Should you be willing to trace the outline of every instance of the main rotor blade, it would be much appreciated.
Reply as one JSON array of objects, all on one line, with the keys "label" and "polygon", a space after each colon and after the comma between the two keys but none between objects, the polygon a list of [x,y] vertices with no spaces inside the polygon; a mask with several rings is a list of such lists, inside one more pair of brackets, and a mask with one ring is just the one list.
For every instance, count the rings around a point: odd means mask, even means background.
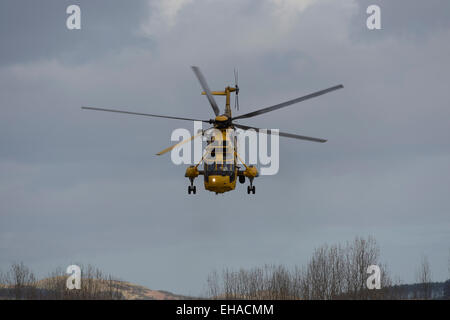
[{"label": "main rotor blade", "polygon": [[248,118],[263,114],[269,112],[300,102],[325,94],[329,92],[343,88],[343,85],[336,85],[338,86],[331,87],[327,89],[316,92],[308,95],[291,100],[282,103],[269,107],[265,108],[249,113],[232,118],[232,120],[240,119],[244,118]]},{"label": "main rotor blade", "polygon": [[[328,141],[324,139],[311,137],[288,133],[280,132],[278,132],[279,136],[304,140],[322,143],[326,142]],[[239,124],[234,123],[233,125],[236,127],[246,130],[253,129],[257,132],[258,132],[262,131],[263,133],[270,134],[277,134],[277,133],[270,130],[257,128],[255,127],[251,127]]]},{"label": "main rotor blade", "polygon": [[218,116],[220,112],[216,102],[209,88],[205,78],[198,67],[196,66],[192,66],[193,71],[197,77],[201,85],[204,92],[205,92],[209,102],[216,116]]},{"label": "main rotor blade", "polygon": [[203,135],[202,134],[202,132],[201,132],[196,135],[192,136],[191,137],[180,142],[163,150],[156,154],[157,155],[162,155],[172,150],[173,149],[186,143],[193,140],[199,136]]},{"label": "main rotor blade", "polygon": [[211,121],[207,120],[203,120],[187,118],[159,115],[150,114],[144,113],[140,113],[125,111],[112,109],[108,109],[91,107],[81,107],[82,109],[100,111],[104,111],[111,112],[128,114],[155,117],[180,120],[196,121],[200,121],[209,123]]}]

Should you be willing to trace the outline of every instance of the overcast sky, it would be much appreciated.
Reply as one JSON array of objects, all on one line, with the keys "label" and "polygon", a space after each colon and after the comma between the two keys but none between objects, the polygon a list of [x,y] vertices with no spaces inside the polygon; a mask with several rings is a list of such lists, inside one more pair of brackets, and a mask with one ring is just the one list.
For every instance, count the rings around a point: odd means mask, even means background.
[{"label": "overcast sky", "polygon": [[[5,271],[12,262],[22,261],[41,275],[74,262],[91,263],[120,278],[152,288],[194,295],[204,292],[207,274],[214,269],[248,267],[269,263],[304,264],[317,246],[349,241],[356,236],[374,236],[380,245],[382,260],[403,282],[413,282],[422,255],[428,255],[435,281],[448,279],[447,263],[450,247],[450,32],[450,1],[388,0],[241,0],[219,1],[204,0],[106,1],[32,1],[2,0],[0,6],[0,270]],[[280,138],[280,170],[276,176],[262,176],[255,180],[256,195],[247,195],[246,185],[238,185],[236,190],[221,196],[205,191],[199,178],[196,196],[188,195],[184,165],[174,166],[168,154],[160,158],[154,154],[172,144],[169,137],[175,128],[193,129],[192,123],[80,110],[82,105],[128,109],[132,111],[209,119],[213,114],[189,66],[200,65],[212,89],[219,90],[233,83],[233,67],[239,68],[241,114],[342,83],[345,89],[241,123],[330,139],[326,145]],[[366,26],[366,8],[377,3],[382,9],[382,30],[369,31]],[[81,30],[66,29],[66,7],[71,4],[81,5]],[[222,107],[225,100],[216,97]]]}]

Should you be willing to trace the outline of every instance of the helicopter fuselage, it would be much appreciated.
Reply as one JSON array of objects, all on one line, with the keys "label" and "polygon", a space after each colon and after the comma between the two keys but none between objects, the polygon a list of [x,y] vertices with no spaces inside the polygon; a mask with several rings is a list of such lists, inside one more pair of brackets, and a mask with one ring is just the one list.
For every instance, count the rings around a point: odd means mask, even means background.
[{"label": "helicopter fuselage", "polygon": [[[229,135],[229,127],[223,127],[222,129],[218,129],[220,125],[216,126],[217,133],[210,142],[206,145],[205,155],[203,163],[204,181],[205,189],[212,192],[221,193],[227,192],[235,189],[238,172],[235,144],[234,138]],[[225,122],[228,118],[223,115]],[[223,117],[219,116],[215,119]]]},{"label": "helicopter fuselage", "polygon": [[[186,169],[185,177],[189,178],[191,182],[191,187],[188,189],[195,193],[194,189],[192,185],[195,178],[200,175],[204,175],[204,186],[206,190],[217,193],[224,193],[235,189],[237,180],[241,183],[245,183],[245,178],[249,179],[251,186],[248,192],[253,192],[254,188],[252,184],[254,178],[258,176],[258,171],[256,167],[252,166],[247,166],[239,157],[237,150],[237,139],[234,134],[230,134],[235,129],[231,126],[225,126],[220,129],[216,124],[214,134],[207,142],[204,155],[201,162],[203,163],[203,170],[197,170],[198,166],[191,166]],[[238,160],[244,165],[245,170],[241,170]]]}]

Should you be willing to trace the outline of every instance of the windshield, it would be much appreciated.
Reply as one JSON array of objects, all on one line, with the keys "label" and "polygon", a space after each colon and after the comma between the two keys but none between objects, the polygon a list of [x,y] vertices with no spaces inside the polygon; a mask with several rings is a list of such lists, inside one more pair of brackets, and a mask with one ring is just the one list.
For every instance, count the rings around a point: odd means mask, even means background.
[{"label": "windshield", "polygon": [[235,167],[234,163],[229,163],[221,164],[223,163],[212,162],[214,163],[206,164],[205,162],[205,174],[204,172],[205,179],[207,182],[209,176],[212,175],[230,176],[230,182],[234,180],[235,178]]}]

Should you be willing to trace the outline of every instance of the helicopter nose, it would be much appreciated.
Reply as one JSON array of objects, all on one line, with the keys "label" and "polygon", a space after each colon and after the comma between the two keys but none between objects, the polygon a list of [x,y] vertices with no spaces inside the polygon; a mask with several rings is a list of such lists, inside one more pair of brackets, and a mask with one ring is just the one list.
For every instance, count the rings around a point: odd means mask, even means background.
[{"label": "helicopter nose", "polygon": [[209,179],[210,184],[214,186],[222,186],[227,184],[228,182],[229,184],[228,176],[224,176],[214,175],[215,176],[210,176]]},{"label": "helicopter nose", "polygon": [[230,183],[229,176],[215,175],[213,176],[209,176],[207,185],[206,186],[208,190],[218,193],[221,193],[229,191],[233,189]]}]

